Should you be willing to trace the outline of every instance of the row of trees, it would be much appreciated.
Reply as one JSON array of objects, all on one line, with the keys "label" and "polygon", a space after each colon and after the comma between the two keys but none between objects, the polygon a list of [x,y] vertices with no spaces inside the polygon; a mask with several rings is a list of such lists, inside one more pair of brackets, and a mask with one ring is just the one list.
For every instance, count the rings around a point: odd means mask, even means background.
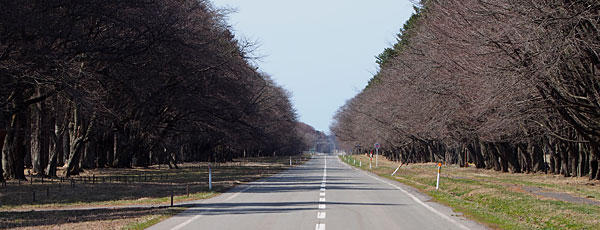
[{"label": "row of trees", "polygon": [[443,162],[463,165],[470,161],[480,168],[489,168],[506,172],[534,172],[543,171],[570,176],[587,176],[600,179],[598,164],[600,150],[600,2],[593,0],[572,1],[560,0],[427,0],[420,3],[414,14],[401,31],[398,43],[376,57],[381,69],[365,89],[339,109],[331,128],[344,148],[350,150],[356,145],[369,146],[381,141],[384,154],[390,158],[407,162]]},{"label": "row of trees", "polygon": [[116,1],[94,0],[66,1],[3,1],[0,6],[0,144],[2,152],[0,179],[24,179],[24,167],[31,167],[34,174],[56,176],[57,168],[64,165],[66,176],[76,175],[84,168],[146,166],[157,163],[167,163],[176,167],[176,162],[193,160],[214,161],[226,161],[236,157],[298,154],[309,146],[302,138],[289,94],[251,64],[248,54],[253,46],[236,40],[224,20],[223,10],[214,9],[206,0],[168,0]]}]

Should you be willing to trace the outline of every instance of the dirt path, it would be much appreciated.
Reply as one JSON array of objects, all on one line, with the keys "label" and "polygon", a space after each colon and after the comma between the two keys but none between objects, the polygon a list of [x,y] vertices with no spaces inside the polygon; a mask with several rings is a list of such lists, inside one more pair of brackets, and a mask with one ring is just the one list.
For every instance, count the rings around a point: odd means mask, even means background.
[{"label": "dirt path", "polygon": [[519,189],[525,192],[546,198],[567,202],[581,204],[585,204],[600,205],[600,201],[598,201],[586,198],[574,196],[568,193],[557,192],[546,189],[539,187],[524,186],[520,186]]}]

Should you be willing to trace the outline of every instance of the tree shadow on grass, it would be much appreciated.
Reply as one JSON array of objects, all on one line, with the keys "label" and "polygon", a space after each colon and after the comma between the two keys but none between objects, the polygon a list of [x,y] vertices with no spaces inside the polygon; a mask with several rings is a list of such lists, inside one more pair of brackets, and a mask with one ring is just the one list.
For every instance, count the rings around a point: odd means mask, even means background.
[{"label": "tree shadow on grass", "polygon": [[[115,208],[113,209],[103,208],[101,209],[79,210],[74,210],[52,211],[53,210],[43,211],[17,212],[0,212],[0,229],[23,227],[55,226],[63,224],[89,222],[94,221],[105,221],[134,218],[154,214],[161,212],[166,213],[170,210],[166,208]],[[172,214],[176,214],[177,210],[171,210]]]}]

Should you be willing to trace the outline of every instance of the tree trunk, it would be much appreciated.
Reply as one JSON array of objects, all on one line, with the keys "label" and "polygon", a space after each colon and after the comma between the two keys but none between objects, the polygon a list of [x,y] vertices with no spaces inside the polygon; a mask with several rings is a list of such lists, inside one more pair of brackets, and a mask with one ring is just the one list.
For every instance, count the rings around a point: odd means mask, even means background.
[{"label": "tree trunk", "polygon": [[533,172],[545,171],[545,166],[544,153],[541,146],[535,143],[540,143],[538,142],[537,142],[529,141],[528,145],[528,149],[527,151],[530,155],[531,153],[532,164],[532,168]]},{"label": "tree trunk", "polygon": [[578,176],[581,177],[586,176],[589,172],[589,158],[590,154],[587,150],[583,143],[579,143],[577,144],[578,154],[578,170],[577,168]]},{"label": "tree trunk", "polygon": [[73,139],[70,144],[71,146],[70,151],[71,153],[69,158],[67,161],[67,167],[65,173],[65,177],[69,177],[73,175],[79,175],[80,170],[79,166],[79,162],[81,153],[83,138],[83,136],[80,136]]},{"label": "tree trunk", "polygon": [[46,175],[52,177],[56,177],[57,175],[56,169],[58,164],[57,159],[58,161],[58,154],[60,146],[58,136],[60,135],[59,132],[59,128],[57,124],[56,123],[56,119],[52,118],[52,123],[54,123],[54,129],[50,134],[49,157],[45,172]]},{"label": "tree trunk", "polygon": [[[42,102],[35,104],[31,106],[30,112],[31,118],[31,133],[30,146],[31,162],[34,175],[35,174],[43,175],[44,171],[42,147],[43,141],[41,140],[43,135],[42,132],[43,126],[42,118],[43,120],[43,111]],[[36,89],[35,97],[41,96],[40,89]]]},{"label": "tree trunk", "polygon": [[[4,144],[6,135],[6,131],[4,130],[0,130],[0,151],[1,151],[3,151]],[[2,167],[2,161],[3,163],[2,156],[3,154],[0,152],[0,182],[1,182],[5,181],[4,176],[3,170]]]},{"label": "tree trunk", "polygon": [[560,145],[559,143],[560,149],[559,155],[561,156],[561,174],[562,174],[566,177],[570,177],[570,171],[568,162],[569,158],[569,148],[567,144],[561,143]]},{"label": "tree trunk", "polygon": [[62,164],[58,164],[64,166],[68,163],[68,160],[70,156],[70,148],[71,150],[70,143],[70,134],[71,130],[68,128],[67,121],[65,121],[65,125],[67,125],[65,131],[63,132],[61,145],[62,151],[61,150],[62,154],[61,160]]},{"label": "tree trunk", "polygon": [[592,143],[590,146],[590,153],[591,151],[590,160],[590,175],[589,179],[591,180],[596,179],[600,180],[600,175],[599,160],[596,153],[599,151],[596,145]]},{"label": "tree trunk", "polygon": [[120,150],[119,145],[119,140],[118,133],[115,129],[113,136],[113,149],[112,153],[113,153],[111,165],[114,167],[114,166],[118,165],[118,155],[119,157],[118,151]]},{"label": "tree trunk", "polygon": [[501,167],[501,171],[504,172],[509,172],[508,160],[504,157],[502,151],[503,151],[499,146],[499,144],[489,144],[493,147],[490,148],[493,152],[496,157],[498,157],[498,160]]},{"label": "tree trunk", "polygon": [[532,167],[532,161],[530,156],[534,153],[528,151],[529,147],[525,144],[521,143],[516,145],[517,149],[517,157],[522,160],[520,160],[520,171],[523,172],[529,173],[531,171]]},{"label": "tree trunk", "polygon": [[78,175],[80,171],[79,164],[80,159],[82,154],[82,150],[84,146],[87,141],[95,122],[95,117],[93,114],[88,126],[86,130],[84,130],[83,123],[79,117],[79,113],[77,108],[75,108],[74,111],[73,121],[69,124],[69,128],[72,130],[70,140],[70,154],[69,158],[67,162],[67,167],[65,171],[65,176],[68,177],[72,175]]},{"label": "tree trunk", "polygon": [[4,173],[4,177],[7,179],[25,179],[24,172],[24,168],[25,146],[24,141],[26,122],[26,116],[23,109],[19,107],[23,105],[23,95],[17,92],[12,95],[12,108],[14,112],[10,115],[9,126],[4,140],[4,144],[2,150],[2,166]]},{"label": "tree trunk", "polygon": [[479,147],[478,142],[472,142],[472,144],[467,145],[467,149],[468,147],[470,154],[471,152],[471,158],[475,164],[476,168],[485,168],[485,162],[483,157],[481,148]]},{"label": "tree trunk", "polygon": [[4,141],[4,145],[2,151],[2,166],[4,173],[4,177],[8,179],[25,179],[24,172],[24,160],[26,149],[25,151],[24,138],[24,123],[25,117],[20,113],[12,115],[10,127],[5,137]]}]

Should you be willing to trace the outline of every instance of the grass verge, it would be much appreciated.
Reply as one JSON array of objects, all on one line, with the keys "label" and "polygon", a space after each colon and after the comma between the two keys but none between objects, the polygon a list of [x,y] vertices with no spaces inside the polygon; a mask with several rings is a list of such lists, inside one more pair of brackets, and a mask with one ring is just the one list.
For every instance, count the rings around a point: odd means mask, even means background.
[{"label": "grass verge", "polygon": [[[456,166],[443,166],[440,178],[440,190],[435,189],[436,183],[437,167],[435,163],[423,164],[412,164],[402,166],[395,175],[391,176],[392,172],[398,167],[398,163],[379,158],[378,168],[369,169],[368,163],[370,159],[363,155],[340,157],[349,164],[387,178],[396,180],[417,189],[430,196],[436,201],[452,208],[469,218],[484,224],[494,229],[600,229],[600,205],[573,202],[579,199],[586,199],[596,203],[600,197],[600,190],[594,181],[590,181],[585,178],[567,178],[557,175],[535,174],[513,174],[497,172],[490,170],[472,168],[460,168]],[[361,160],[363,167],[358,167]],[[530,192],[534,190],[542,192]]]}]

